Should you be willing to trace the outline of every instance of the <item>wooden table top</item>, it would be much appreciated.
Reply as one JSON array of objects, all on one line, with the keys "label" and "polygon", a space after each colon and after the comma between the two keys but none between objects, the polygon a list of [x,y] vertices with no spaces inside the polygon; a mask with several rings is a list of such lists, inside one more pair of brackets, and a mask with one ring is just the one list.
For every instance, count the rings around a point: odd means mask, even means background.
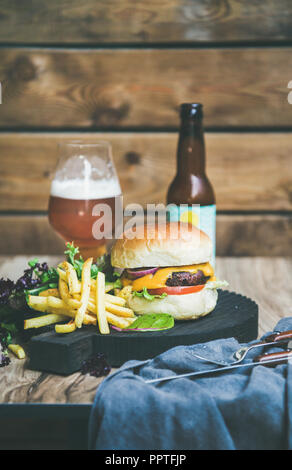
[{"label": "wooden table top", "polygon": [[[257,257],[233,258],[217,258],[216,267],[216,274],[218,278],[227,280],[229,284],[229,290],[248,296],[257,302],[259,306],[259,336],[268,331],[272,330],[277,322],[283,317],[292,316],[292,295],[291,286],[292,258],[272,257],[261,258]],[[27,366],[27,361],[17,359],[10,353],[12,363],[7,367],[0,369],[0,406],[2,411],[15,409],[12,405],[25,405],[26,409],[28,404],[39,405],[67,405],[67,409],[73,405],[76,410],[76,405],[90,407],[92,403],[98,386],[103,379],[75,373],[66,377],[29,370]],[[18,256],[0,257],[0,277],[16,279],[27,265],[27,261],[33,257]],[[46,261],[51,265],[56,265],[60,258],[39,256],[40,261]],[[8,405],[4,410],[4,405]]]}]

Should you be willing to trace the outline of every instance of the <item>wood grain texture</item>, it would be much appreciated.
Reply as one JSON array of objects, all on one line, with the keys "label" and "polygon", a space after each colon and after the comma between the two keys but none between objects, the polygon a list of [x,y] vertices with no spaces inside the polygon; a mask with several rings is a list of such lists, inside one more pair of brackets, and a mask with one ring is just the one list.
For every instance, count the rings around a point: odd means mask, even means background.
[{"label": "wood grain texture", "polygon": [[[292,315],[292,302],[290,285],[286,280],[291,276],[292,264],[292,259],[282,258],[217,258],[216,272],[219,277],[226,279],[229,283],[228,289],[250,297],[259,304],[259,336],[268,331],[272,330],[280,319]],[[0,379],[0,403],[7,403],[92,403],[97,387],[103,378],[96,379],[87,375],[83,376],[79,372],[66,377],[32,371],[26,368],[26,361],[21,361],[11,356],[13,364],[1,370]],[[15,272],[20,274],[23,268],[25,259],[16,257],[11,258],[4,257],[0,258],[0,270],[1,276],[3,263],[5,267],[4,272],[9,276],[15,276]],[[56,261],[56,257],[51,259],[47,257],[42,259],[52,264]],[[274,276],[271,284],[271,272],[280,272],[282,276]]]},{"label": "wood grain texture", "polygon": [[22,361],[16,358],[11,356],[12,362],[3,375],[1,370],[0,383],[1,394],[0,403],[13,403],[17,402],[36,403],[89,403],[93,402],[97,386],[104,378],[96,378],[78,373],[73,374],[67,377],[59,375],[53,375],[30,370],[26,366],[27,360]]},{"label": "wood grain texture", "polygon": [[199,101],[205,105],[205,125],[221,128],[225,126],[274,126],[292,126],[291,106],[287,103],[288,83],[291,79],[292,56],[290,47],[286,48],[190,49],[135,49],[65,50],[4,48],[0,49],[0,78],[3,98],[0,113],[0,128],[87,128],[98,130],[106,128],[178,128],[178,108],[180,103]]},{"label": "wood grain texture", "polygon": [[[226,279],[229,283],[228,290],[232,290],[255,300],[259,306],[259,336],[273,329],[278,321],[282,318],[292,316],[292,297],[291,286],[287,280],[291,277],[292,269],[292,258],[283,258],[279,257],[269,258],[263,258],[257,257],[251,258],[247,257],[243,258],[234,258],[217,258],[216,267],[216,273],[220,279]],[[277,276],[272,276],[273,280],[271,283],[271,273],[281,273],[280,277],[276,279]]]},{"label": "wood grain texture", "polygon": [[[217,256],[292,256],[292,217],[288,215],[217,215]],[[64,241],[58,237],[50,226],[46,216],[0,216],[0,254],[4,255],[23,254],[60,254],[64,253]]]},{"label": "wood grain texture", "polygon": [[271,40],[291,39],[291,3],[287,0],[265,0],[265,2],[244,2],[240,0],[206,0],[202,2],[189,0],[163,0],[140,3],[135,0],[75,0],[51,0],[47,2],[43,0],[2,0],[0,7],[0,41],[12,43],[20,42],[27,43],[46,43],[50,44],[63,43],[95,44],[133,42],[137,43],[166,42],[189,42]]},{"label": "wood grain texture", "polygon": [[292,216],[266,215],[236,215],[238,216],[221,215],[217,216],[217,232],[216,236],[217,242],[217,255],[222,256],[292,256]]},{"label": "wood grain texture", "polygon": [[[176,171],[176,150],[178,137],[178,133],[51,133],[1,133],[0,138],[0,210],[33,211],[47,210],[50,187],[50,182],[58,157],[58,143],[72,139],[80,139],[85,142],[104,140],[111,142],[113,149],[113,155],[124,195],[124,204],[139,203],[146,207],[147,203],[165,203],[167,189]],[[292,142],[291,133],[206,133],[207,173],[215,188],[218,210],[246,210],[287,211],[292,209],[292,176],[289,170],[292,165]]]}]

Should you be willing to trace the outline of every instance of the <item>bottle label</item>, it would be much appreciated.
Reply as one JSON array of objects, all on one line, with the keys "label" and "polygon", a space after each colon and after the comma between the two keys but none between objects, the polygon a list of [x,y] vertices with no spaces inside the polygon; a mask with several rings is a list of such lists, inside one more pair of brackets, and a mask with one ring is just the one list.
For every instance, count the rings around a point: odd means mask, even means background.
[{"label": "bottle label", "polygon": [[180,205],[170,204],[167,208],[167,221],[178,221],[191,223],[207,234],[210,238],[212,242],[213,250],[211,264],[215,269],[216,243],[216,206],[214,203],[213,205],[201,206],[198,204],[189,205],[185,204]]}]

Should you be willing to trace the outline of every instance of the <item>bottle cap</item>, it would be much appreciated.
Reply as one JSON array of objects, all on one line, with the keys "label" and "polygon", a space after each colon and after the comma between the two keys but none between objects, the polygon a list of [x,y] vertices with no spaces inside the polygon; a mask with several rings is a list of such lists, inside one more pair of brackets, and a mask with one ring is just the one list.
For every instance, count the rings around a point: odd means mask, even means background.
[{"label": "bottle cap", "polygon": [[200,103],[184,103],[180,105],[180,112],[181,118],[188,119],[200,119],[200,121],[203,117],[203,105]]}]

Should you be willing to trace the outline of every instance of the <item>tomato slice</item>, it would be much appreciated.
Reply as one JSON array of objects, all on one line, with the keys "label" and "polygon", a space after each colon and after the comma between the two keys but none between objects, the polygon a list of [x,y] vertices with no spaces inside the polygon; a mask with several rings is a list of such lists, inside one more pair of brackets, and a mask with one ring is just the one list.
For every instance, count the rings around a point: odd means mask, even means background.
[{"label": "tomato slice", "polygon": [[180,295],[193,293],[201,291],[205,286],[206,285],[198,285],[194,286],[165,286],[160,288],[154,289],[147,289],[150,295],[160,295],[164,293],[168,294],[169,295]]}]

